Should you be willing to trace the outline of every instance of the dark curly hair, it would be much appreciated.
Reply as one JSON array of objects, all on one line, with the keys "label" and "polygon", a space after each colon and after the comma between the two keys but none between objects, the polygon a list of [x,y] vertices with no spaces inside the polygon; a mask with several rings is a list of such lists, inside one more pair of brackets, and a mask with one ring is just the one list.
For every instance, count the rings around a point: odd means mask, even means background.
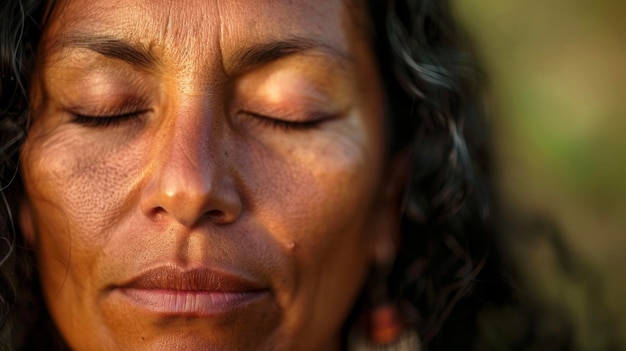
[{"label": "dark curly hair", "polygon": [[448,1],[429,0],[411,1],[374,1],[370,2],[377,56],[384,81],[391,126],[392,152],[407,148],[412,156],[410,177],[407,185],[398,257],[388,283],[391,296],[402,302],[408,323],[417,329],[426,348],[448,350],[467,348],[478,335],[476,316],[486,301],[510,300],[510,291],[500,275],[500,259],[494,231],[495,223],[490,188],[489,128],[485,121],[484,77],[473,55],[467,38],[455,20]]},{"label": "dark curly hair", "polygon": [[30,79],[29,75],[33,64],[34,55],[40,34],[40,24],[43,18],[43,3],[33,1],[4,1],[0,7],[0,200],[0,350],[12,350],[15,346],[15,338],[13,324],[19,324],[16,309],[29,299],[20,299],[27,294],[23,287],[30,282],[30,269],[34,266],[30,254],[25,254],[21,236],[16,225],[14,216],[17,212],[18,198],[21,192],[21,181],[18,168],[20,147],[26,135],[28,120],[28,95]]},{"label": "dark curly hair", "polygon": [[[457,350],[480,344],[476,318],[483,307],[509,303],[514,295],[501,274],[504,267],[495,233],[494,209],[490,193],[489,127],[485,122],[483,77],[467,45],[467,40],[454,19],[447,0],[372,0],[367,2],[373,45],[385,86],[391,153],[408,152],[411,156],[411,170],[403,203],[402,230],[397,260],[386,280],[390,297],[401,304],[407,324],[418,331],[425,347],[430,350]],[[54,1],[14,0],[3,2],[0,14],[0,208],[0,321],[4,331],[0,349],[18,345],[25,348],[51,347],[50,338],[56,336],[58,345],[62,345],[37,294],[38,284],[31,254],[26,248],[13,221],[22,187],[18,167],[20,148],[28,129],[30,73],[47,11]],[[19,331],[30,334],[27,341]]]}]

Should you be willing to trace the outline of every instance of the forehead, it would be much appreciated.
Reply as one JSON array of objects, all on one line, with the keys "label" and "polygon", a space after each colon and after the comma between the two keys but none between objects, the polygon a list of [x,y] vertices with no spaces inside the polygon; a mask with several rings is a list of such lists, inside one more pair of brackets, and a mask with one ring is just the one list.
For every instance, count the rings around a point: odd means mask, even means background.
[{"label": "forehead", "polygon": [[85,36],[93,35],[113,37],[141,43],[156,52],[167,52],[179,61],[201,57],[207,57],[236,51],[241,46],[287,38],[304,38],[319,43],[338,52],[349,52],[349,43],[360,30],[355,25],[355,9],[343,0],[210,0],[167,1],[159,0],[101,0],[97,1],[75,0],[62,0],[57,2],[47,25],[42,43],[48,53],[61,49],[67,44],[67,38],[74,35]]}]

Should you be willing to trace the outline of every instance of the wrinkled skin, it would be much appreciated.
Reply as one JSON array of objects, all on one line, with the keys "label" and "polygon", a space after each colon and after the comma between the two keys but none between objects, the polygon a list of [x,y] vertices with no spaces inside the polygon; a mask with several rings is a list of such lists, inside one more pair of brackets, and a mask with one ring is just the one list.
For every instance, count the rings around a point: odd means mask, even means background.
[{"label": "wrinkled skin", "polygon": [[[45,301],[63,338],[75,350],[339,350],[340,330],[365,281],[371,265],[388,258],[395,228],[395,182],[389,180],[394,170],[385,152],[383,96],[375,61],[361,22],[344,1],[87,1],[58,1],[43,34],[31,93],[33,118],[20,164],[26,190],[20,213],[22,233],[36,252]],[[210,314],[153,311],[124,294],[123,285],[154,267],[174,267],[182,271],[203,267],[249,281],[262,292],[252,300]],[[284,49],[257,54],[270,43]]]}]

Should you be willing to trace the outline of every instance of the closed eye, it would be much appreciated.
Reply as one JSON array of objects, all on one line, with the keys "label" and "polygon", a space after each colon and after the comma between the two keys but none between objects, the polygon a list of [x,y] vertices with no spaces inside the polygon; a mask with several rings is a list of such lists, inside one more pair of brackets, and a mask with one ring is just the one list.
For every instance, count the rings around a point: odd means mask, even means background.
[{"label": "closed eye", "polygon": [[281,119],[268,116],[252,112],[246,111],[242,111],[238,113],[254,118],[258,122],[266,126],[287,131],[293,131],[291,130],[301,131],[314,129],[318,127],[326,118],[316,118],[303,121],[294,121]]},{"label": "closed eye", "polygon": [[71,122],[83,126],[90,128],[99,128],[97,129],[113,128],[129,122],[136,122],[140,121],[142,115],[149,111],[147,110],[143,110],[139,111],[135,111],[127,113],[112,115],[93,115],[73,114]]}]

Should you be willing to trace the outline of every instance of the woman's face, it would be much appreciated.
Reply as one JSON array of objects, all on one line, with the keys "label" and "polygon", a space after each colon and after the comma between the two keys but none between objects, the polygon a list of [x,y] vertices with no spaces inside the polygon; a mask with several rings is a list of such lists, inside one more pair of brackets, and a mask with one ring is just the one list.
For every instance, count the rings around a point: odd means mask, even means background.
[{"label": "woman's face", "polygon": [[21,211],[21,230],[36,252],[44,296],[54,322],[69,345],[75,350],[279,350],[325,350],[339,347],[340,330],[366,278],[370,266],[390,244],[394,209],[387,183],[382,95],[376,66],[357,12],[345,1],[161,1],[58,1],[43,34],[31,93],[33,117],[21,164],[26,192]]}]

